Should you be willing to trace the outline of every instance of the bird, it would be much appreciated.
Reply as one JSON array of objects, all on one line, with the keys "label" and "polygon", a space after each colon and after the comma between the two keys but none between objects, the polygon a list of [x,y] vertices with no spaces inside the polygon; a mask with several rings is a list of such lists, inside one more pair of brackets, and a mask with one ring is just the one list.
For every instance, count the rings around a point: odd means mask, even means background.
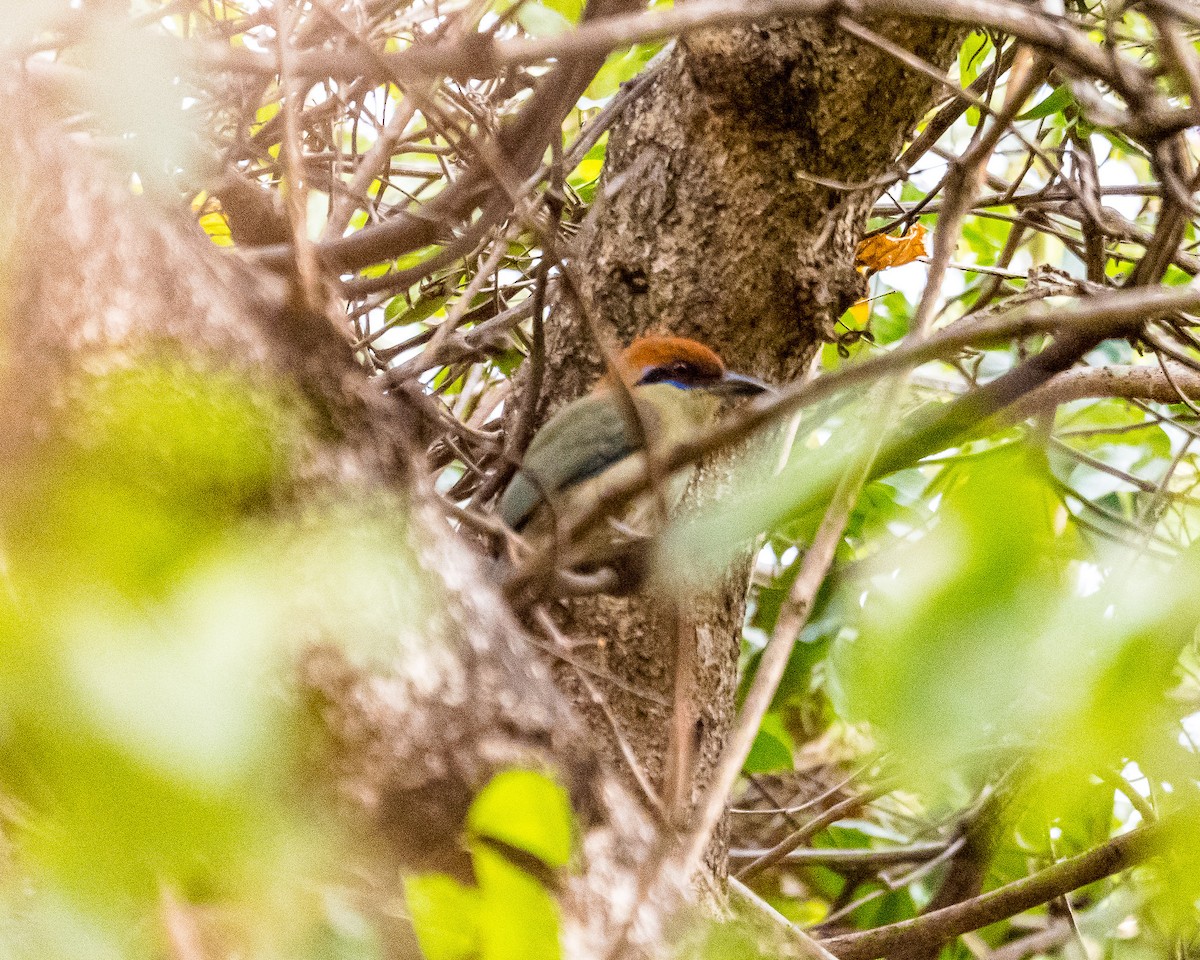
[{"label": "bird", "polygon": [[[522,462],[498,500],[497,511],[504,523],[529,541],[558,537],[562,519],[578,515],[625,483],[642,467],[643,432],[630,423],[627,405],[611,375],[603,377],[592,392],[560,408],[533,437]],[[677,336],[649,335],[635,340],[619,355],[616,368],[628,388],[645,433],[657,447],[667,447],[687,439],[715,420],[726,398],[756,395],[773,389],[759,379],[728,370],[716,351],[695,340]],[[618,532],[630,539],[645,538],[650,517],[657,508],[653,496],[642,496],[611,522],[601,536],[611,541]],[[678,503],[691,476],[687,471],[674,474],[663,491],[663,501],[669,510]]]}]

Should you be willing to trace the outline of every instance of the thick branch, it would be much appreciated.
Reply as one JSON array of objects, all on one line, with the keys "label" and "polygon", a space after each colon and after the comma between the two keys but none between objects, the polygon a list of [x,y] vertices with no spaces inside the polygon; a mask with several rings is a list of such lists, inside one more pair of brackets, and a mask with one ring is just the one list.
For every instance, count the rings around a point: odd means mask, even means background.
[{"label": "thick branch", "polygon": [[1167,362],[1170,379],[1159,366],[1116,365],[1100,367],[1085,367],[1064,372],[1014,406],[1008,415],[1011,420],[1020,420],[1037,412],[1082,399],[1112,397],[1162,403],[1181,403],[1180,391],[1189,399],[1200,397],[1200,372],[1173,362]]},{"label": "thick branch", "polygon": [[[860,0],[852,5],[840,0],[748,0],[739,4],[723,0],[701,0],[664,10],[630,13],[592,22],[561,36],[499,40],[475,34],[458,44],[434,47],[415,47],[379,58],[394,73],[411,76],[439,73],[451,76],[488,78],[512,68],[570,56],[603,56],[623,46],[664,39],[708,28],[729,27],[782,17],[824,17],[846,12],[858,17],[893,17],[922,20],[940,20],[976,28],[987,27],[1058,55],[1063,63],[1084,75],[1105,78],[1120,92],[1129,92],[1128,76],[1143,77],[1143,72],[1132,60],[1115,70],[1111,55],[1065,19],[1046,15],[1037,8],[1007,0]],[[297,70],[313,77],[378,72],[380,64],[376,59],[339,50],[317,50],[298,57]],[[276,66],[272,57],[219,47],[206,53],[206,65],[212,68],[273,74]]]},{"label": "thick branch", "polygon": [[863,932],[834,937],[821,942],[842,960],[872,960],[897,952],[924,949],[941,943],[951,938],[1016,915],[1143,862],[1158,852],[1169,829],[1168,821],[1161,821],[1124,834],[1089,852],[1067,859],[1031,876],[969,900],[913,919]]}]

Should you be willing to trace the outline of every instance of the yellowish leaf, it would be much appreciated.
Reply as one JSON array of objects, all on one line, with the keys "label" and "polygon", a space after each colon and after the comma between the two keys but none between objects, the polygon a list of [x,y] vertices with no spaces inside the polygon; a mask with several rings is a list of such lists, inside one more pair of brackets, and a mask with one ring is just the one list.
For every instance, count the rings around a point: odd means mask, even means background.
[{"label": "yellowish leaf", "polygon": [[856,251],[856,265],[873,271],[877,271],[910,263],[927,254],[924,243],[924,237],[927,231],[924,225],[917,223],[910,230],[897,237],[881,234],[870,237],[860,242]]},{"label": "yellowish leaf", "polygon": [[848,311],[849,317],[853,323],[853,329],[865,329],[870,319],[871,302],[869,298],[865,298],[856,302]]},{"label": "yellowish leaf", "polygon": [[232,246],[233,242],[228,224],[222,212],[214,211],[203,215],[198,219],[201,227],[215,245],[222,246]]}]

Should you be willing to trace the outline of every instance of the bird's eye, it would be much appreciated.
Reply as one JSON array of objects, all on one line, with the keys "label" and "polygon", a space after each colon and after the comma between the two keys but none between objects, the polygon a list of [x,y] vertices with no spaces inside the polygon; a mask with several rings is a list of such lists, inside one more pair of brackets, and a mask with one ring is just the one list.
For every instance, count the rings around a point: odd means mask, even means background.
[{"label": "bird's eye", "polygon": [[654,384],[664,382],[672,378],[673,374],[671,367],[655,367],[646,371],[639,380],[639,384]]},{"label": "bird's eye", "polygon": [[682,386],[689,384],[698,379],[697,372],[693,365],[685,361],[675,361],[667,365],[650,368],[642,375],[638,382],[643,385],[668,382],[672,382]]}]

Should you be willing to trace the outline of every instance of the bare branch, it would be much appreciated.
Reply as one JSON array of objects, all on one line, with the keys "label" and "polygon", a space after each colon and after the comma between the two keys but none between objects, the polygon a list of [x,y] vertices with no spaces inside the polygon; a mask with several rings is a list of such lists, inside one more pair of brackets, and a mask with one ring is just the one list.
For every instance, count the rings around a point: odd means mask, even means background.
[{"label": "bare branch", "polygon": [[862,932],[833,937],[821,943],[842,960],[873,960],[898,952],[925,949],[962,934],[1016,915],[1039,905],[1050,902],[1075,890],[1144,862],[1159,852],[1178,821],[1163,821],[1128,832],[1086,853],[1064,860],[1029,877],[963,902],[913,919]]}]

